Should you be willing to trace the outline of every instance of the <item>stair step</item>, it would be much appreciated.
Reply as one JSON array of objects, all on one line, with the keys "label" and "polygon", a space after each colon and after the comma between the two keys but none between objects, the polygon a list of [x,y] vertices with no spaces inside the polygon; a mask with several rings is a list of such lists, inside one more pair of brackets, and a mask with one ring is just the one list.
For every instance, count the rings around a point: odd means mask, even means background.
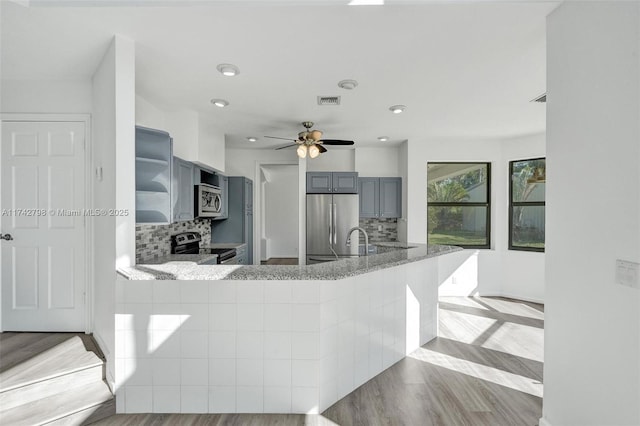
[{"label": "stair step", "polygon": [[66,390],[77,387],[87,385],[91,383],[102,382],[103,378],[103,365],[96,365],[66,374],[62,374],[47,380],[39,381],[0,392],[0,409],[5,410],[32,402],[42,398],[46,398]]},{"label": "stair step", "polygon": [[[0,374],[0,392],[4,392],[36,383],[63,375],[103,365],[103,360],[93,352],[87,350],[82,339],[76,335],[73,335],[52,347],[44,346],[43,351],[35,354],[30,353],[30,357],[19,363],[15,362],[12,366],[8,367],[3,366],[3,370]],[[2,341],[4,347],[5,340]]]},{"label": "stair step", "polygon": [[57,394],[5,410],[0,411],[0,424],[16,426],[29,426],[42,425],[54,422],[61,422],[67,417],[72,421],[76,415],[87,419],[95,413],[105,414],[113,403],[113,396],[105,382],[100,381],[83,386],[73,388]]},{"label": "stair step", "polygon": [[114,398],[101,404],[75,413],[46,424],[48,426],[67,426],[88,425],[116,414],[115,398]]}]

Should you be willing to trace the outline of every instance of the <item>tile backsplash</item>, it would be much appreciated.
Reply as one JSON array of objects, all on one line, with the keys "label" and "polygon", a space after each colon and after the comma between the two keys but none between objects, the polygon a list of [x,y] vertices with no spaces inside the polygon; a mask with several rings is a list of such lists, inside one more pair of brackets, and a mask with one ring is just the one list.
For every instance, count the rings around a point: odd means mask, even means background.
[{"label": "tile backsplash", "polygon": [[211,219],[195,219],[195,220],[163,225],[136,225],[136,263],[139,264],[148,262],[169,255],[171,250],[171,236],[183,232],[192,231],[199,232],[202,236],[202,241],[208,244],[211,240]]},{"label": "tile backsplash", "polygon": [[[397,241],[398,236],[397,223],[397,219],[369,218],[368,219],[360,218],[359,222],[359,226],[365,229],[369,237],[369,242],[380,242]],[[382,230],[378,230],[380,226]]]}]

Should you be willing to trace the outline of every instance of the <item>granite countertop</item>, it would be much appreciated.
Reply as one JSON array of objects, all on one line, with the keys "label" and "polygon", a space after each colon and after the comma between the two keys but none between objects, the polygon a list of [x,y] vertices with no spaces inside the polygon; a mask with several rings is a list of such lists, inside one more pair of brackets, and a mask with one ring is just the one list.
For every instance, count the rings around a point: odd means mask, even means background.
[{"label": "granite countertop", "polygon": [[129,280],[336,280],[442,255],[462,250],[460,247],[450,246],[428,245],[399,243],[376,243],[379,249],[379,253],[360,257],[346,258],[330,262],[308,265],[199,265],[195,262],[171,262],[160,265],[138,265],[131,267],[118,269],[118,273]]}]

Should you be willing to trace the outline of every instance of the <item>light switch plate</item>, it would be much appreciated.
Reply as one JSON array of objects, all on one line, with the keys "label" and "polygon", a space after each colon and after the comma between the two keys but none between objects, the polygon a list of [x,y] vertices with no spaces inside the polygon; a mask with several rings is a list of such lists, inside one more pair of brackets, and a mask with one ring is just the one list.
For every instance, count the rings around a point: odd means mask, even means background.
[{"label": "light switch plate", "polygon": [[615,279],[615,283],[629,287],[636,288],[636,289],[640,288],[640,264],[635,262],[628,261],[617,259],[616,262]]}]

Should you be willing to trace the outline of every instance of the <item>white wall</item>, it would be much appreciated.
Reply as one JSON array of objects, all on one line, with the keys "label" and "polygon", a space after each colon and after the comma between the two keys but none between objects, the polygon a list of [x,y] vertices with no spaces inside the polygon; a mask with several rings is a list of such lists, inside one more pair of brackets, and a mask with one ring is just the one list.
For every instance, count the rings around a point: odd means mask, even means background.
[{"label": "white wall", "polygon": [[219,171],[225,172],[226,162],[226,156],[225,137],[223,132],[219,129],[214,121],[200,114],[198,132],[198,155],[197,159],[190,160],[201,164],[210,166]]},{"label": "white wall", "polygon": [[264,235],[267,241],[267,252],[261,256],[265,259],[273,257],[298,257],[298,224],[299,220],[298,209],[298,165],[282,165],[265,167],[265,174],[267,181],[264,187],[265,191],[263,195],[265,210],[264,225],[265,223]]},{"label": "white wall", "polygon": [[[426,194],[427,180],[426,167],[428,162],[490,162],[492,168],[491,179],[491,249],[483,250],[474,250],[473,256],[458,273],[445,276],[440,287],[441,295],[501,295],[536,301],[544,301],[544,253],[508,251],[508,162],[512,160],[545,156],[545,139],[543,134],[506,140],[479,141],[475,140],[455,141],[407,141],[406,146],[406,194],[403,194],[403,204],[406,199],[407,241],[417,243],[426,243],[427,235],[427,211]],[[402,160],[405,156],[405,148],[401,146],[399,171],[404,174],[405,167]]]},{"label": "white wall", "polygon": [[136,103],[135,108],[135,121],[137,125],[167,131],[173,139],[173,154],[178,157],[223,172],[225,171],[225,144],[224,133],[220,130],[212,119],[204,116],[193,110],[183,110],[167,111],[160,108],[138,94],[135,98]]},{"label": "white wall", "polygon": [[[502,218],[501,222],[494,222],[498,226],[503,227],[504,231],[501,235],[503,239],[498,246],[502,249],[502,258],[499,266],[502,272],[501,287],[501,295],[514,298],[535,301],[544,303],[545,297],[545,253],[508,250],[508,214],[509,184],[508,165],[510,161],[541,157],[545,157],[545,136],[541,134],[502,142],[502,163],[501,167],[505,168],[505,174],[504,185],[501,189],[502,193],[497,199]],[[492,186],[495,192],[498,188],[493,181]]]},{"label": "white wall", "polygon": [[199,136],[199,120],[198,113],[194,111],[183,110],[181,111],[175,111],[164,114],[165,122],[165,126],[163,130],[167,131],[171,136],[173,140],[173,154],[178,157],[186,160],[198,158]]},{"label": "white wall", "polygon": [[366,148],[355,148],[355,169],[359,174],[360,177],[396,177],[400,176],[399,171],[399,158],[400,146],[392,147]]},{"label": "white wall", "polygon": [[397,166],[398,170],[398,174],[402,179],[402,217],[398,221],[398,241],[407,242],[408,240],[408,229],[407,225],[408,223],[407,219],[408,211],[408,142],[404,141],[399,147],[398,154],[398,161]]},{"label": "white wall", "polygon": [[284,164],[299,161],[294,149],[287,150],[253,149],[227,149],[226,154],[226,175],[231,176],[244,176],[255,181],[260,181],[256,179],[256,162],[261,162],[267,164]]},{"label": "white wall", "polygon": [[135,261],[135,187],[131,184],[135,179],[134,149],[135,145],[134,125],[135,97],[135,58],[133,41],[116,35],[93,77],[93,169],[102,168],[103,180],[94,179],[94,207],[102,209],[129,209],[130,216],[97,216],[94,221],[94,334],[107,359],[107,379],[112,386],[115,380],[114,352],[115,348],[115,296],[116,266],[127,266]]},{"label": "white wall", "polygon": [[[344,149],[328,146],[328,152],[325,153],[314,159],[307,158],[307,171],[355,171],[355,150],[351,149]],[[291,151],[295,154],[295,150],[291,148]]]},{"label": "white wall", "polygon": [[565,2],[547,18],[547,90],[548,94],[547,115],[547,207],[545,341],[545,390],[542,425],[639,425],[640,420],[640,290],[619,285],[614,282],[615,259],[640,262],[640,127],[640,77],[639,50],[640,6],[639,2]]},{"label": "white wall", "polygon": [[135,117],[136,125],[156,129],[165,129],[166,123],[165,116],[165,112],[160,109],[139,95],[135,95],[136,106],[135,104]]},{"label": "white wall", "polygon": [[90,113],[92,109],[92,84],[90,79],[84,80],[63,81],[17,80],[1,80],[2,94],[0,98],[0,108],[2,112],[25,113]]}]

